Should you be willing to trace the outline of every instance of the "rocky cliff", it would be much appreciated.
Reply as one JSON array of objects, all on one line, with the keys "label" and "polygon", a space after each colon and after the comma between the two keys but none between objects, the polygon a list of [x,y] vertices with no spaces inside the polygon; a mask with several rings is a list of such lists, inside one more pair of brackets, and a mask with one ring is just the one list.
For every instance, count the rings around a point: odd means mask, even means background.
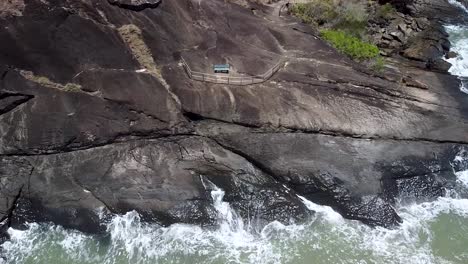
[{"label": "rocky cliff", "polygon": [[[291,18],[278,16],[278,4],[267,5],[245,2],[241,4],[218,0],[195,1],[9,0],[0,4],[0,213],[4,228],[34,221],[49,221],[88,232],[100,232],[102,216],[137,210],[145,219],[166,225],[181,222],[209,225],[215,222],[210,193],[210,181],[226,191],[225,200],[243,215],[261,224],[273,220],[285,222],[302,221],[311,215],[297,195],[321,204],[329,205],[346,217],[370,224],[390,227],[398,224],[399,218],[393,207],[397,196],[408,201],[430,199],[441,195],[456,182],[452,162],[457,155],[467,155],[468,132],[468,97],[460,95],[458,79],[443,72],[430,70],[419,62],[395,56],[393,65],[383,76],[378,76],[340,54],[317,37],[313,29]],[[194,71],[209,72],[212,64],[229,62],[236,74],[255,76],[263,73],[280,61],[285,62],[279,71],[265,83],[243,86],[207,83],[190,79],[179,62],[183,57]],[[430,12],[420,12],[419,17],[429,16]],[[406,4],[401,10],[412,10]]]}]

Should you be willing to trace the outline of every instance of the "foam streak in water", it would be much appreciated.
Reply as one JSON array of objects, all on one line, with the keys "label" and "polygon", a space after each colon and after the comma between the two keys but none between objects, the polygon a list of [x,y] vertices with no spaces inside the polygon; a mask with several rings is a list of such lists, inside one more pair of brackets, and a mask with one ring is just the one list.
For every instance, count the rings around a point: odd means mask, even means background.
[{"label": "foam streak in water", "polygon": [[[443,197],[431,202],[396,207],[404,222],[397,229],[372,228],[355,221],[346,220],[329,207],[318,205],[300,196],[307,208],[316,212],[315,217],[307,223],[299,225],[284,225],[278,222],[269,223],[260,233],[255,233],[244,226],[245,221],[223,199],[225,194],[222,189],[205,182],[213,199],[213,203],[218,215],[218,227],[213,229],[190,225],[178,224],[167,227],[142,222],[135,211],[122,216],[116,216],[107,224],[108,238],[104,239],[61,228],[53,225],[30,224],[28,229],[24,231],[10,229],[11,240],[2,245],[2,252],[8,264],[39,264],[46,263],[69,264],[111,264],[134,263],[138,264],[199,263],[233,263],[248,264],[252,263],[283,264],[309,263],[320,264],[339,263],[346,264],[364,263],[391,264],[409,263],[416,264],[437,264],[441,263],[466,264],[468,259],[466,247],[468,243],[468,200]],[[457,172],[461,184],[467,184],[467,172]],[[453,162],[458,166],[466,161],[466,156],[459,156]]]},{"label": "foam streak in water", "polygon": [[[449,34],[449,39],[451,43],[451,51],[457,52],[458,56],[454,58],[447,59],[448,62],[452,64],[452,66],[449,72],[454,75],[459,76],[462,83],[460,89],[463,93],[468,93],[468,27],[459,25],[449,25],[451,26],[446,26],[446,30]],[[456,0],[448,0],[451,4],[460,8],[468,14],[468,10],[463,4]]]},{"label": "foam streak in water", "polygon": [[456,0],[448,0],[449,3],[455,6],[460,8],[466,12],[468,15],[468,9],[463,4]]}]

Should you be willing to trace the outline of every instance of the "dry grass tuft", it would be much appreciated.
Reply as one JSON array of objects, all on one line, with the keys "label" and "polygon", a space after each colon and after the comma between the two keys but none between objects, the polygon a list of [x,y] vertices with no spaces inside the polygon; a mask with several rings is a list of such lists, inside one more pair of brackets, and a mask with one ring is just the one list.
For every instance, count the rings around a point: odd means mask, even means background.
[{"label": "dry grass tuft", "polygon": [[63,91],[70,92],[82,92],[81,87],[80,85],[73,83],[68,83],[64,85],[57,83],[56,83],[52,81],[46,77],[42,76],[38,76],[34,75],[34,73],[30,71],[25,71],[23,70],[19,72],[22,76],[31,81],[41,85],[48,88],[58,89]]},{"label": "dry grass tuft", "polygon": [[160,70],[157,66],[153,58],[152,54],[150,50],[144,41],[141,29],[135,25],[129,24],[130,25],[125,25],[119,28],[118,31],[121,37],[130,49],[133,55],[142,67],[148,70],[148,72],[157,78],[167,87],[167,84],[162,75]]}]

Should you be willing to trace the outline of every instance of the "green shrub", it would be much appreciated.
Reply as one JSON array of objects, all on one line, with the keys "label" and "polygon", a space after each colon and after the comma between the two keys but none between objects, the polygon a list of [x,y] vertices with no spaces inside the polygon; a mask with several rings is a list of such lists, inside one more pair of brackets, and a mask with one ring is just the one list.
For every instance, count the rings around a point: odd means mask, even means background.
[{"label": "green shrub", "polygon": [[63,86],[62,90],[64,91],[71,92],[81,92],[82,90],[81,91],[81,86],[77,84],[73,83],[68,83],[64,86]]},{"label": "green shrub", "polygon": [[351,2],[349,1],[344,3],[339,7],[339,11],[340,15],[333,25],[333,29],[340,30],[360,38],[364,37],[367,30],[368,15],[367,8],[365,2]]},{"label": "green shrub", "polygon": [[395,14],[396,14],[397,11],[396,10],[390,3],[387,3],[387,4],[379,6],[376,13],[376,16],[381,18],[388,19]]},{"label": "green shrub", "polygon": [[301,19],[304,23],[320,25],[327,25],[327,27],[341,30],[358,37],[362,38],[365,34],[369,15],[368,15],[366,2],[343,0],[312,0],[309,3],[297,4],[292,5],[289,10],[291,14]]},{"label": "green shrub", "polygon": [[301,19],[305,23],[315,23],[321,25],[327,23],[335,18],[339,15],[333,3],[333,0],[316,0],[309,3],[295,4],[292,5],[289,10],[293,15]]},{"label": "green shrub", "polygon": [[334,25],[333,29],[342,31],[355,37],[357,37],[361,39],[365,37],[366,36],[367,28],[367,21],[355,21],[341,20],[335,25]]},{"label": "green shrub", "polygon": [[363,41],[358,38],[344,32],[340,30],[322,30],[321,33],[322,38],[329,42],[332,46],[341,52],[356,60],[361,61],[375,58],[379,55],[379,51],[378,47],[372,44]]},{"label": "green shrub", "polygon": [[378,73],[382,73],[384,71],[385,67],[385,60],[380,56],[379,56],[375,58],[375,59],[371,64],[370,68],[374,71]]}]

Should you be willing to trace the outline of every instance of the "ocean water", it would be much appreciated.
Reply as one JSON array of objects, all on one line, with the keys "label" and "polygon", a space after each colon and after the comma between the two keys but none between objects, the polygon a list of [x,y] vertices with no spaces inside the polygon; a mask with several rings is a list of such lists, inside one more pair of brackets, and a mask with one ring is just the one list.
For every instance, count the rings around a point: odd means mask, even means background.
[{"label": "ocean water", "polygon": [[[447,33],[449,33],[449,39],[452,45],[451,50],[458,54],[456,58],[447,59],[452,65],[451,69],[449,70],[451,74],[459,76],[462,83],[460,90],[463,92],[468,94],[468,25],[447,25],[446,28]],[[468,14],[468,9],[462,4],[456,0],[449,0],[450,3],[464,10]]]},{"label": "ocean water", "polygon": [[[461,198],[456,191],[431,202],[416,204],[398,205],[397,209],[403,219],[402,225],[396,229],[371,228],[356,221],[347,220],[329,207],[319,205],[300,197],[308,208],[316,212],[315,216],[306,224],[298,225],[284,225],[277,222],[272,222],[260,230],[250,225],[248,219],[242,219],[223,199],[224,191],[215,187],[211,193],[218,216],[218,228],[209,229],[191,225],[178,224],[166,227],[141,222],[138,213],[132,212],[122,216],[116,216],[107,223],[108,237],[100,237],[84,234],[77,231],[65,230],[58,225],[30,223],[28,229],[23,231],[10,229],[11,240],[2,245],[3,263],[56,264],[76,264],[177,263],[292,263],[297,264],[304,263],[363,263],[396,263],[426,264],[431,263],[468,263],[468,199]],[[468,191],[468,171],[456,172],[460,192]],[[467,162],[466,156],[457,157],[454,162]]]},{"label": "ocean water", "polygon": [[452,67],[449,70],[451,74],[459,76],[459,77],[462,82],[461,88],[460,86],[461,91],[468,94],[468,26],[460,25],[449,25],[451,26],[446,26],[446,30],[450,35],[449,39],[452,44],[451,50],[457,53],[458,55],[457,57],[446,60],[451,63]]}]

